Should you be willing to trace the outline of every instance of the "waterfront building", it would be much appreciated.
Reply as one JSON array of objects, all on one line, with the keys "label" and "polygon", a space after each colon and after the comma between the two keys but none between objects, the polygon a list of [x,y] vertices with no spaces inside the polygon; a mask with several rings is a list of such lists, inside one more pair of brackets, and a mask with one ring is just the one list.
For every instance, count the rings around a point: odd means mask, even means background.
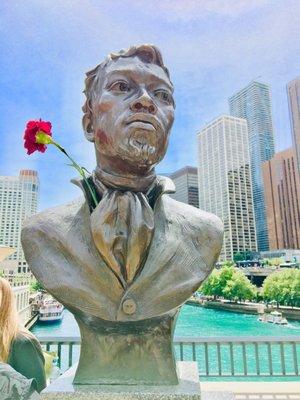
[{"label": "waterfront building", "polygon": [[300,263],[300,248],[298,249],[285,249],[271,250],[263,252],[260,252],[260,258],[262,259],[266,258],[267,259],[281,259],[286,263]]},{"label": "waterfront building", "polygon": [[267,215],[267,224],[270,250],[287,248],[292,249],[300,249],[300,177],[297,171],[297,163],[294,149],[291,148],[286,150],[276,153],[272,159],[263,164],[263,175],[265,194],[265,199]]},{"label": "waterfront building", "polygon": [[199,207],[198,186],[198,180],[197,167],[186,166],[180,169],[169,175],[169,176],[173,181],[175,185],[176,189],[176,193],[169,195],[173,198],[178,201],[197,207]]},{"label": "waterfront building", "polygon": [[230,114],[236,117],[245,118],[247,121],[248,127],[251,168],[252,184],[254,207],[258,250],[262,251],[267,250],[269,245],[266,218],[266,210],[264,198],[262,171],[261,167],[263,162],[272,158],[274,153],[274,142],[273,127],[271,107],[271,100],[270,87],[266,84],[255,81],[252,81],[244,88],[239,91],[229,98]]},{"label": "waterfront building", "polygon": [[37,212],[38,193],[39,183],[37,172],[32,170],[21,170],[18,177],[12,176],[0,176],[0,245],[5,246],[12,247],[17,250],[7,258],[11,261],[14,261],[18,268],[18,272],[27,272],[27,265],[23,253],[20,238],[22,224],[24,220]]},{"label": "waterfront building", "polygon": [[300,172],[300,76],[287,84],[288,104],[289,102],[290,118],[292,131],[293,143],[296,155],[299,174]]},{"label": "waterfront building", "polygon": [[199,198],[199,208],[213,213],[220,217],[224,224],[224,240],[220,260],[233,259],[234,254],[241,251],[257,251],[251,180],[250,160],[248,139],[247,120],[231,116],[224,115],[217,118],[205,126],[198,134],[198,158]]}]

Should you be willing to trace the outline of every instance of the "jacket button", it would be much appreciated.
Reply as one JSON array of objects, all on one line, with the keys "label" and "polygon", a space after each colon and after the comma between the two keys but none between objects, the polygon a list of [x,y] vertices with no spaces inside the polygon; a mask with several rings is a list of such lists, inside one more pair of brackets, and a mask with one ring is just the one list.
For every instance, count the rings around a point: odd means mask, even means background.
[{"label": "jacket button", "polygon": [[136,303],[131,299],[126,299],[122,304],[122,308],[125,314],[130,315],[134,314],[136,310]]}]

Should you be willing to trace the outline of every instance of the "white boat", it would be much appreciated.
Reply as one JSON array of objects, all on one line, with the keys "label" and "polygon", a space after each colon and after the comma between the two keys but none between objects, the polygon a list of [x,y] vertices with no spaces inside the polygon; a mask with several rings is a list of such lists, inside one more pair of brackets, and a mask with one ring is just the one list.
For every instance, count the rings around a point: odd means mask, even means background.
[{"label": "white boat", "polygon": [[63,312],[64,308],[63,305],[54,299],[50,298],[46,298],[48,299],[44,299],[39,309],[39,313],[38,317],[39,321],[46,322],[53,322],[62,320],[63,316]]},{"label": "white boat", "polygon": [[267,322],[282,325],[287,325],[288,323],[288,321],[283,317],[281,312],[275,311],[273,311],[268,315]]}]

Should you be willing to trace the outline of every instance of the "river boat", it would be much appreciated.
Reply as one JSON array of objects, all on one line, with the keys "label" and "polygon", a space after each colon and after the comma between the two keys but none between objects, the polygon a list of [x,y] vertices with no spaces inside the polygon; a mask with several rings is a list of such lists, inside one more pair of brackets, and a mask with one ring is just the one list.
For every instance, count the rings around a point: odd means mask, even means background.
[{"label": "river boat", "polygon": [[287,319],[283,317],[281,312],[275,311],[270,312],[272,313],[266,314],[266,313],[259,316],[258,321],[262,322],[266,322],[275,324],[280,325],[288,325],[288,323]]},{"label": "river boat", "polygon": [[63,317],[63,313],[64,309],[63,305],[54,299],[52,298],[47,298],[45,299],[44,299],[39,309],[38,320],[42,322],[52,322],[61,321]]}]

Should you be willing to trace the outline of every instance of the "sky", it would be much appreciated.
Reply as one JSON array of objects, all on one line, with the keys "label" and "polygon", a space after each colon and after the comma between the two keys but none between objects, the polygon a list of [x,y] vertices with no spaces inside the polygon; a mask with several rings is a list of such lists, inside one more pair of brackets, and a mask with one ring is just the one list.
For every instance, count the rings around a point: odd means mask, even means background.
[{"label": "sky", "polygon": [[255,78],[271,85],[274,128],[276,152],[291,146],[291,133],[286,91],[286,83],[300,75],[300,0],[141,0],[137,2],[126,0],[30,0],[24,1],[2,0],[0,7],[0,54],[1,60],[0,89],[0,131],[1,139],[0,162],[0,175],[18,175],[20,169],[34,169],[38,171],[40,182],[40,210],[66,202],[81,195],[78,188],[69,182],[77,173],[66,165],[67,161],[54,147],[49,146],[45,154],[35,152],[30,157],[25,153],[22,137],[27,120],[40,119],[52,122],[54,139],[65,147],[76,161],[90,170],[95,167],[94,146],[84,138],[81,125],[83,97],[82,91],[85,73],[104,59],[107,54],[136,44],[153,43],[160,48],[174,84],[176,105],[175,120],[166,157],[157,167],[157,173],[170,173],[186,165],[197,165],[197,132],[208,122],[220,115],[228,112],[228,98]]}]

